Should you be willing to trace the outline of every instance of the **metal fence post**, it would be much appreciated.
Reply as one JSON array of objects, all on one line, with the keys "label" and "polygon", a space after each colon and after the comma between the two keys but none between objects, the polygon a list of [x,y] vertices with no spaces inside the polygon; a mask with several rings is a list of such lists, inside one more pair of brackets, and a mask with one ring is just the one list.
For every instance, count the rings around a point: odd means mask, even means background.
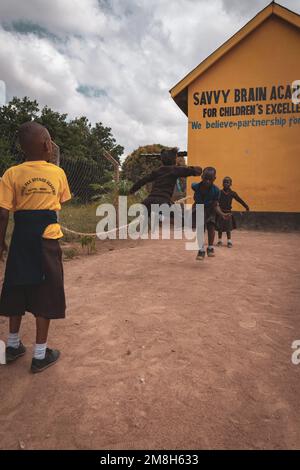
[{"label": "metal fence post", "polygon": [[[113,164],[114,168],[114,173],[115,179],[117,186],[117,191],[116,193],[117,195],[115,203],[116,207],[116,220],[117,228],[119,228],[119,164],[117,160],[106,150],[104,148],[103,153],[104,157]],[[119,232],[117,232],[117,236],[119,236]]]}]

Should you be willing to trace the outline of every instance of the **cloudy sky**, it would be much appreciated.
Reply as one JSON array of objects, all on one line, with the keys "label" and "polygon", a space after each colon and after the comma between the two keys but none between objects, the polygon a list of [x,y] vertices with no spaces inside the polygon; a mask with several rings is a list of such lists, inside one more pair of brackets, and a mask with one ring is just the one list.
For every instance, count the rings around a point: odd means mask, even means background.
[{"label": "cloudy sky", "polygon": [[[183,151],[186,147],[187,119],[170,97],[168,90],[239,29],[260,10],[268,4],[267,0],[119,0],[0,0],[0,79],[5,81],[7,89],[7,98],[27,96],[58,111],[68,113],[69,118],[85,115],[93,122],[100,121],[111,128],[118,143],[125,146],[125,155],[140,145],[156,143],[180,147]],[[281,4],[300,13],[300,0],[281,0]]]}]

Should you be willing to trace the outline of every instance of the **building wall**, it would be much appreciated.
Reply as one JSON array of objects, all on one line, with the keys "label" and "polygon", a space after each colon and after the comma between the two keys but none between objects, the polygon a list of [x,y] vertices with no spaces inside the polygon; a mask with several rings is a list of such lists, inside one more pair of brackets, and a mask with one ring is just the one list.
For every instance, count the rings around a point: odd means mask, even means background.
[{"label": "building wall", "polygon": [[[300,48],[300,30],[277,17],[272,16],[224,56],[190,85],[188,91],[188,161],[189,165],[215,166],[217,170],[217,184],[221,186],[222,178],[227,175],[233,177],[233,187],[254,211],[300,212],[300,103],[291,114],[282,114],[278,113],[266,115],[266,104],[288,103],[291,107],[293,100],[284,98],[270,99],[273,86],[288,85],[300,78],[299,52]],[[267,87],[266,100],[249,101],[239,102],[234,100],[234,90],[243,88],[247,90],[258,87]],[[195,104],[195,93],[199,93],[197,99],[201,97],[202,91],[230,90],[226,104],[223,97],[219,103],[203,104]],[[255,105],[255,115],[220,117],[220,109],[226,107],[246,106]],[[258,120],[286,119],[286,124],[274,125],[249,126],[238,129],[237,125],[239,121],[251,121]],[[206,128],[207,124],[215,124],[217,121],[232,122],[232,128]],[[203,117],[204,108],[210,109],[215,108],[216,117]],[[200,125],[200,129],[192,129],[193,123]],[[258,115],[259,105],[264,114]],[[296,119],[290,127],[290,118]],[[235,203],[234,209],[242,207]]]}]

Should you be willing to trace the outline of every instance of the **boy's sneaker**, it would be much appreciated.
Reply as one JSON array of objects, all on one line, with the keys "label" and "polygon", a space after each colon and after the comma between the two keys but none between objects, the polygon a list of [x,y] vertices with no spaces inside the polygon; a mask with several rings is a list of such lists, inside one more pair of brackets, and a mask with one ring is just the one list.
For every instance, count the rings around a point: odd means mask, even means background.
[{"label": "boy's sneaker", "polygon": [[220,239],[217,243],[217,247],[218,245],[219,247],[222,246],[222,242]]},{"label": "boy's sneaker", "polygon": [[31,367],[31,371],[32,373],[36,373],[41,372],[47,368],[55,364],[55,363],[58,359],[60,355],[60,351],[53,349],[46,348],[46,354],[44,359],[39,359],[33,358],[32,360]]},{"label": "boy's sneaker", "polygon": [[196,260],[204,260],[205,256],[205,251],[203,250],[199,250],[197,255]]},{"label": "boy's sneaker", "polygon": [[21,341],[17,349],[10,346],[6,347],[6,363],[10,363],[14,361],[25,354],[26,350],[25,346],[23,345]]},{"label": "boy's sneaker", "polygon": [[233,246],[232,242],[230,241],[227,242],[227,247],[230,248],[234,247]]},{"label": "boy's sneaker", "polygon": [[215,255],[214,249],[213,247],[211,248],[207,248],[207,256],[210,257],[214,257]]}]

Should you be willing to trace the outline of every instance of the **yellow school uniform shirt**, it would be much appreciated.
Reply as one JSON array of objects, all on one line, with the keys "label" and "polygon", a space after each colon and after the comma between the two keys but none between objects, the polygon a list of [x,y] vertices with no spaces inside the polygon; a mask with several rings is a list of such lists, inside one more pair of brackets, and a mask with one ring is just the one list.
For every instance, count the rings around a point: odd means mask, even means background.
[{"label": "yellow school uniform shirt", "polygon": [[[60,167],[42,160],[43,161],[28,161],[10,168],[4,173],[0,181],[0,207],[4,208],[11,211],[28,210],[50,210],[59,211],[62,203],[72,198],[65,173]],[[62,238],[63,234],[59,224],[50,224],[44,231],[43,238],[52,239]]]}]

